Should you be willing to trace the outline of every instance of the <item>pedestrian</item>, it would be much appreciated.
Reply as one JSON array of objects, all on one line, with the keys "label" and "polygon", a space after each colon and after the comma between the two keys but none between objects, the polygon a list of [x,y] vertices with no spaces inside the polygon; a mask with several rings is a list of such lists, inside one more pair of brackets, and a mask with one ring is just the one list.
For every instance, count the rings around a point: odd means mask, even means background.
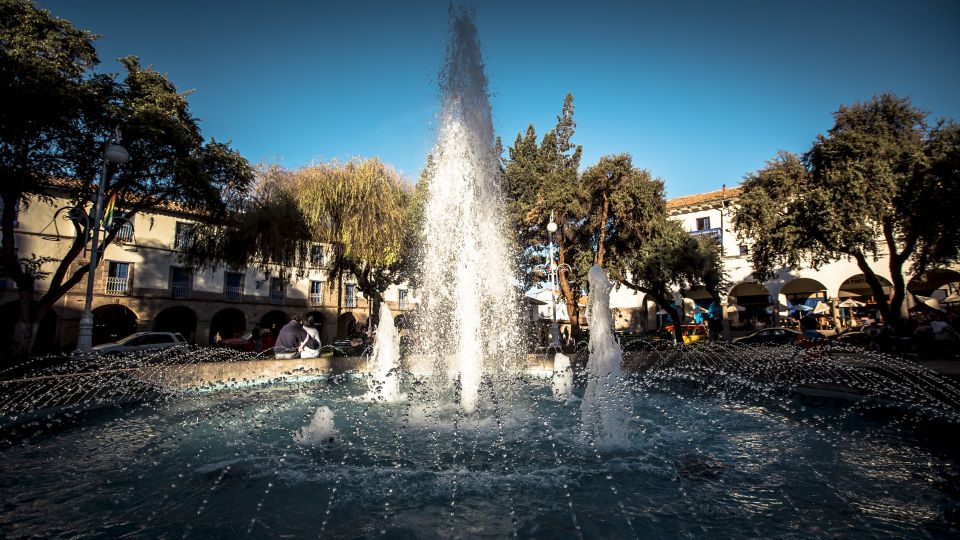
[{"label": "pedestrian", "polygon": [[251,331],[251,336],[253,343],[255,353],[259,353],[263,351],[262,331],[258,322]]},{"label": "pedestrian", "polygon": [[303,324],[303,328],[307,335],[307,337],[301,345],[300,358],[316,358],[320,355],[321,342],[319,332],[316,326],[317,323],[313,315],[308,315]]},{"label": "pedestrian", "polygon": [[721,341],[723,338],[723,323],[721,318],[715,315],[710,317],[708,321],[708,327],[711,341]]},{"label": "pedestrian", "polygon": [[277,359],[293,359],[298,357],[302,346],[308,336],[302,325],[300,316],[294,316],[287,324],[280,329],[274,348]]}]

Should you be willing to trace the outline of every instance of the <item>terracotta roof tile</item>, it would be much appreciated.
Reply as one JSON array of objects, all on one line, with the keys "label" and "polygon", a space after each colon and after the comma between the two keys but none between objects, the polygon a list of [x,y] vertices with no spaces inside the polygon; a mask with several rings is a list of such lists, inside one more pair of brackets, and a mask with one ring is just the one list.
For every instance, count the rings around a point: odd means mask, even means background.
[{"label": "terracotta roof tile", "polygon": [[737,198],[741,192],[742,188],[735,187],[724,190],[719,190],[703,193],[672,198],[667,200],[667,208],[670,209],[702,204],[725,199],[730,200]]}]

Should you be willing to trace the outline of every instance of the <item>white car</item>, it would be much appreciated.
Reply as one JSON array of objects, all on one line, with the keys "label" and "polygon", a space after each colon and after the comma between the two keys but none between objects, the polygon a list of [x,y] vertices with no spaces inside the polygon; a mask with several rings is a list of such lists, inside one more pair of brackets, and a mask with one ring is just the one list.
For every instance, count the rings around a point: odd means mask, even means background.
[{"label": "white car", "polygon": [[114,354],[138,351],[155,350],[170,348],[187,348],[188,344],[181,334],[172,332],[137,332],[121,339],[114,343],[105,343],[92,347],[93,351],[98,354]]}]

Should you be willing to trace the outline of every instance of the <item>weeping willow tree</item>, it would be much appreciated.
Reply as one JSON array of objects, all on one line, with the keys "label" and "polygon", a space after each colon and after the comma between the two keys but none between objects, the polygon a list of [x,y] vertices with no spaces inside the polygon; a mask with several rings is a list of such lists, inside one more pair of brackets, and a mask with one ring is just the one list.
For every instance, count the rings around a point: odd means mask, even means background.
[{"label": "weeping willow tree", "polygon": [[[410,185],[391,167],[374,158],[365,160],[355,159],[344,163],[328,162],[293,170],[272,166],[261,170],[251,196],[241,210],[223,221],[194,229],[194,241],[186,256],[195,266],[212,267],[223,265],[233,268],[255,267],[287,278],[306,275],[312,269],[324,269],[330,280],[339,283],[345,275],[355,276],[358,289],[374,302],[375,314],[387,287],[406,278],[405,251],[405,225],[411,193]],[[321,262],[312,254],[325,246],[330,255]]]},{"label": "weeping willow tree", "polygon": [[298,170],[293,174],[294,180],[291,184],[314,241],[330,246],[332,255],[328,268],[331,278],[338,279],[348,272],[356,278],[358,288],[373,301],[375,310],[383,300],[382,293],[388,286],[401,280],[406,270],[403,259],[406,212],[411,193],[410,185],[392,168],[374,158],[366,160],[353,160],[342,164],[328,163]]}]

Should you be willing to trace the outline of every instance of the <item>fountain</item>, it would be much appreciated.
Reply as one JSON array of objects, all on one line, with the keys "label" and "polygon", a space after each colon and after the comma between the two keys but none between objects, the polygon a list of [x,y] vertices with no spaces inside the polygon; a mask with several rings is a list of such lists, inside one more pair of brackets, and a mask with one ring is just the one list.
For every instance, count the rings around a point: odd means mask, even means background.
[{"label": "fountain", "polygon": [[374,348],[370,362],[369,370],[370,374],[370,389],[368,395],[373,399],[377,399],[389,402],[395,402],[399,397],[399,363],[400,357],[398,333],[391,310],[386,303],[382,303]]},{"label": "fountain", "polygon": [[399,375],[389,310],[383,313],[370,374],[344,373],[326,359],[276,361],[228,350],[206,348],[57,363],[41,358],[0,372],[0,537],[111,537],[530,538],[851,537],[941,538],[958,536],[960,391],[956,383],[900,358],[841,348],[815,353],[792,347],[754,348],[714,344],[623,353],[614,339],[608,302],[609,282],[598,267],[590,272],[589,357],[556,355],[553,377],[523,370],[508,247],[502,236],[489,109],[476,30],[465,11],[452,12],[452,38],[443,80],[443,114],[424,235],[423,294],[427,314],[418,323],[419,349],[400,362],[418,369]]},{"label": "fountain", "polygon": [[441,79],[443,97],[433,174],[429,180],[429,198],[425,207],[420,268],[421,281],[429,285],[420,289],[420,311],[415,330],[420,339],[417,354],[433,365],[441,380],[449,373],[459,386],[459,401],[465,412],[473,413],[479,404],[481,374],[519,369],[518,352],[520,348],[518,307],[513,300],[517,295],[515,273],[504,228],[498,166],[487,86],[476,28],[465,12],[451,11],[451,39]]}]

